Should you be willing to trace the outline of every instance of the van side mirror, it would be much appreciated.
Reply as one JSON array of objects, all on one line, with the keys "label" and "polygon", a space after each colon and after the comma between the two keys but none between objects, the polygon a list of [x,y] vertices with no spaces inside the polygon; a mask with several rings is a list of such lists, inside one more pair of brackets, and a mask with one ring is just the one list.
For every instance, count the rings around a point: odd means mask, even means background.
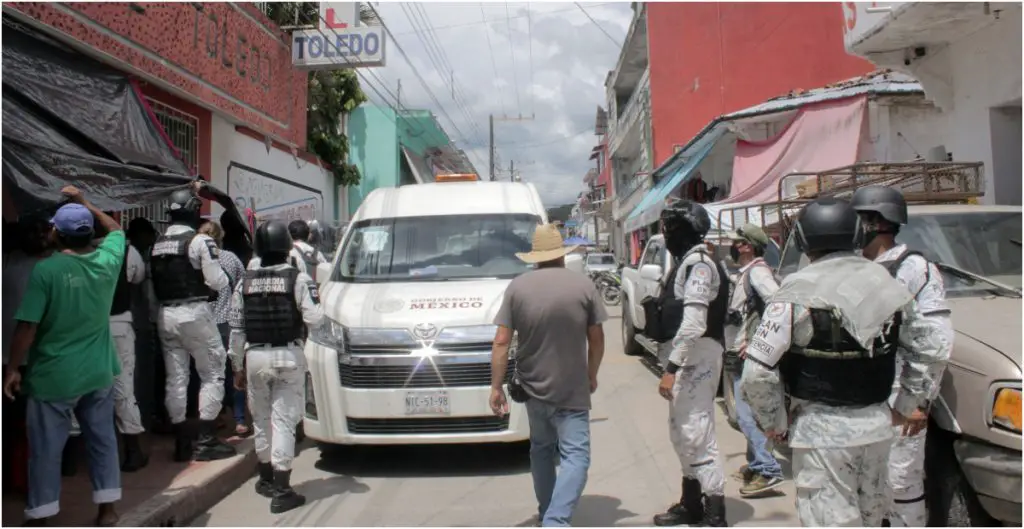
[{"label": "van side mirror", "polygon": [[639,269],[640,277],[643,279],[651,281],[660,281],[662,274],[662,267],[658,265],[650,264],[641,266],[640,271]]},{"label": "van side mirror", "polygon": [[322,287],[326,283],[330,277],[332,270],[332,263],[328,262],[329,263],[319,263],[316,268],[314,280],[317,282],[318,286]]}]

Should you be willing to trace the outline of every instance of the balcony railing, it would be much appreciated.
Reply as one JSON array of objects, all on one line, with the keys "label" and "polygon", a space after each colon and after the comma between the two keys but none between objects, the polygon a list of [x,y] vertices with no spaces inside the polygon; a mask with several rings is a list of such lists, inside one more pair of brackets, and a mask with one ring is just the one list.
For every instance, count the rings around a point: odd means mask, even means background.
[{"label": "balcony railing", "polygon": [[644,73],[619,116],[617,119],[609,119],[609,133],[610,137],[609,144],[613,152],[619,148],[626,134],[634,123],[640,116],[645,106],[645,101],[649,93],[649,68]]}]

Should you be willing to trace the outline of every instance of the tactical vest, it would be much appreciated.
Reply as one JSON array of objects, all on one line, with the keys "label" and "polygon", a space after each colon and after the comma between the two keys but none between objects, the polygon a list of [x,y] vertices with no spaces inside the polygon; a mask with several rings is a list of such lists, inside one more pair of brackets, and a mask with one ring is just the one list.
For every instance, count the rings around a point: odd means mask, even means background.
[{"label": "tactical vest", "polygon": [[191,242],[197,234],[193,232],[186,232],[175,235],[164,235],[158,238],[151,251],[151,267],[155,297],[162,303],[179,302],[208,299],[212,291],[205,283],[202,271],[193,267],[188,255]]},{"label": "tactical vest", "polygon": [[119,315],[131,310],[131,292],[130,285],[127,279],[127,266],[129,247],[126,243],[126,249],[116,287],[114,294],[110,311],[111,316]]},{"label": "tactical vest", "polygon": [[[315,248],[309,251],[304,251],[296,245],[294,248],[301,258],[305,266],[307,274],[312,276],[314,274],[319,263],[316,257],[316,250]],[[292,266],[298,268],[298,263],[293,255],[290,259]]]},{"label": "tactical vest", "polygon": [[[674,294],[676,279],[682,261],[678,261],[672,266],[667,284],[663,285],[657,298],[646,298],[643,303],[645,314],[645,336],[659,342],[666,342],[674,337],[683,321],[684,309],[684,300],[677,299]],[[702,337],[709,337],[723,343],[725,335],[725,325],[728,313],[729,295],[729,281],[724,269],[703,252],[701,252],[702,262],[711,261],[717,270],[720,282],[718,293],[709,306],[706,323],[706,330]],[[684,282],[688,278],[692,267],[688,267],[680,272],[684,274]]]},{"label": "tactical vest", "polygon": [[264,268],[246,271],[242,289],[246,338],[250,344],[282,347],[305,337],[305,326],[300,309],[295,298],[295,288],[299,270],[289,267],[281,269]]},{"label": "tactical vest", "polygon": [[[892,261],[880,262],[889,272],[892,277],[896,279],[898,272],[904,261],[910,257],[916,255],[925,258],[920,252],[908,250]],[[926,278],[922,286],[914,295],[915,301],[920,293],[927,285],[930,280],[930,266],[926,258]]]},{"label": "tactical vest", "polygon": [[897,313],[894,320],[873,343],[873,353],[860,346],[832,315],[831,311],[823,309],[809,309],[813,330],[812,338],[805,348],[792,347],[779,364],[788,395],[794,398],[840,407],[862,407],[886,402],[891,393],[896,374],[896,353],[899,330],[902,321],[901,313]]}]

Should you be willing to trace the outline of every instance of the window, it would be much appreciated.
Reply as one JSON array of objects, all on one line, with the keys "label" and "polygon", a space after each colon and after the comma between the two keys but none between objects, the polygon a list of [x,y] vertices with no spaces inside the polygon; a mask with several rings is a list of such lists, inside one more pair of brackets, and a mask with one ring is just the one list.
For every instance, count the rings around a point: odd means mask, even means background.
[{"label": "window", "polygon": [[615,265],[616,263],[614,255],[610,254],[591,254],[587,256],[587,265]]},{"label": "window", "polygon": [[[146,100],[170,141],[178,151],[186,165],[195,175],[198,171],[197,165],[198,147],[198,118],[168,105],[147,97]],[[121,217],[122,228],[126,228],[131,220],[138,217],[146,218],[153,222],[155,228],[162,233],[166,230],[169,219],[167,212],[168,203],[164,202],[129,209],[122,212]]]},{"label": "window", "polygon": [[[907,225],[902,227],[896,241],[922,253],[930,261],[955,267],[1015,287],[1021,287],[1022,263],[1021,249],[1022,217],[1021,212],[1007,212],[975,211],[917,215],[911,210]],[[984,282],[967,279],[955,274],[942,272],[948,297],[977,296],[991,290],[992,286]],[[784,252],[779,270],[781,276],[788,275],[807,265],[810,261],[795,245],[795,234],[791,233]]]},{"label": "window", "polygon": [[653,242],[648,245],[647,251],[644,255],[642,265],[654,264],[653,265],[663,266],[663,243],[659,242]]},{"label": "window", "polygon": [[512,278],[529,269],[529,265],[519,260],[515,254],[530,251],[533,231],[540,221],[537,216],[524,214],[495,214],[491,215],[460,215],[390,218],[361,221],[353,224],[332,280],[346,282],[435,281],[490,278]]}]

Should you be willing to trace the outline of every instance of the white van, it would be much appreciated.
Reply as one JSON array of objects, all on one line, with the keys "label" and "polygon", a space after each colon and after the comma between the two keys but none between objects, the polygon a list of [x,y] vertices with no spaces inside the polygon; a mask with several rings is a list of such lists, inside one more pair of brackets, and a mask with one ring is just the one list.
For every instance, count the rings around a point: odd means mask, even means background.
[{"label": "white van", "polygon": [[[496,329],[492,323],[510,280],[529,269],[514,253],[529,251],[535,226],[548,220],[537,190],[530,184],[504,182],[446,181],[375,190],[366,198],[351,221],[341,247],[332,263],[318,267],[321,301],[329,321],[306,341],[305,351],[308,363],[304,433],[312,439],[331,444],[412,444],[514,442],[527,440],[530,434],[524,406],[513,403],[508,417],[495,417],[489,407],[492,342]],[[508,380],[514,365],[514,349],[510,360]]]}]

